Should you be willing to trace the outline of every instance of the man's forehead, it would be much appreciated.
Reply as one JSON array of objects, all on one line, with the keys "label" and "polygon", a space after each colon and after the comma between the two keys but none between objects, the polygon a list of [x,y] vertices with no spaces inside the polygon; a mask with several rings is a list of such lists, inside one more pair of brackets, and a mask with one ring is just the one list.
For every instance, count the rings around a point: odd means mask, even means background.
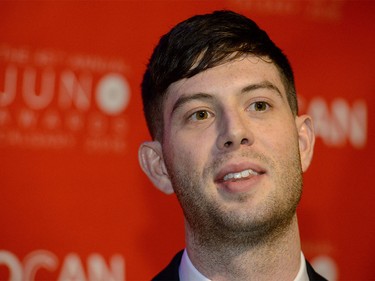
[{"label": "man's forehead", "polygon": [[239,58],[229,61],[217,66],[203,71],[190,78],[185,78],[172,83],[168,88],[166,92],[165,104],[163,105],[170,107],[183,95],[194,95],[198,93],[206,93],[208,94],[217,92],[227,88],[232,90],[236,88],[239,91],[251,84],[264,83],[264,81],[268,81],[268,83],[275,85],[284,96],[285,94],[285,88],[279,70],[273,62],[266,58],[261,58],[253,55],[249,55],[244,57]]}]

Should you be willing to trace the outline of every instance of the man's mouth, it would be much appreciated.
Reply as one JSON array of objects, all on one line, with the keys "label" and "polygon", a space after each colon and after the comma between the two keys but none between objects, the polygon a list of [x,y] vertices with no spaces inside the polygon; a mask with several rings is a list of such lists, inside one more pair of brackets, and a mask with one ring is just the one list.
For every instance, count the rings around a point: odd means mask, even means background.
[{"label": "man's mouth", "polygon": [[240,163],[239,162],[235,163],[230,163],[225,166],[221,169],[217,175],[215,182],[217,184],[217,188],[225,194],[229,193],[234,194],[247,192],[253,189],[257,186],[259,186],[259,182],[264,178],[263,176],[268,172],[263,167],[257,164],[248,162],[244,162]]},{"label": "man's mouth", "polygon": [[230,173],[226,174],[223,178],[223,181],[238,180],[248,178],[251,176],[256,176],[261,174],[251,169],[247,169],[240,172],[232,173]]}]

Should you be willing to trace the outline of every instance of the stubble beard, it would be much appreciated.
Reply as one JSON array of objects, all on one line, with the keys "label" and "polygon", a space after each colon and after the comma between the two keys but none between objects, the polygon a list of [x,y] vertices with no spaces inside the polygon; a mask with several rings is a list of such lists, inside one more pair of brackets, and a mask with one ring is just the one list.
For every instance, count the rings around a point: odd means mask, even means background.
[{"label": "stubble beard", "polygon": [[[279,162],[276,167],[275,161],[258,154],[245,155],[251,159],[257,159],[268,166],[273,173],[277,172],[274,189],[260,206],[250,212],[240,213],[235,210],[226,210],[204,192],[205,184],[202,180],[212,178],[215,167],[226,161],[229,157],[223,157],[205,169],[203,175],[194,169],[189,170],[172,166],[167,163],[167,167],[175,192],[183,210],[188,229],[196,246],[211,250],[227,252],[231,250],[237,252],[242,251],[276,241],[278,236],[282,236],[291,224],[302,193],[302,173],[298,149],[289,159]],[[245,204],[250,198],[246,195],[238,196],[237,201]],[[190,163],[184,163],[185,168]]]}]

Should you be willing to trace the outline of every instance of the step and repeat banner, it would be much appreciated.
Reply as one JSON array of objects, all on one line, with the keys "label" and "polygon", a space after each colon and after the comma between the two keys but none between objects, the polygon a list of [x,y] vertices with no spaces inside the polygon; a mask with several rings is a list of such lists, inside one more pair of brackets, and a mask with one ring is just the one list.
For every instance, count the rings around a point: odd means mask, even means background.
[{"label": "step and repeat banner", "polygon": [[183,217],[174,195],[167,196],[157,191],[141,172],[137,158],[137,150],[140,143],[150,138],[144,121],[140,93],[140,83],[148,59],[158,39],[176,23],[190,16],[220,9],[231,9],[253,18],[288,55],[294,68],[301,112],[310,114],[314,118],[317,140],[313,164],[305,175],[304,194],[298,213],[304,254],[319,272],[331,280],[375,280],[373,253],[375,249],[375,156],[374,128],[375,82],[374,1],[305,0],[301,1],[267,0],[175,1],[4,1],[0,2],[0,280],[92,280],[99,281],[150,280],[184,245]]}]

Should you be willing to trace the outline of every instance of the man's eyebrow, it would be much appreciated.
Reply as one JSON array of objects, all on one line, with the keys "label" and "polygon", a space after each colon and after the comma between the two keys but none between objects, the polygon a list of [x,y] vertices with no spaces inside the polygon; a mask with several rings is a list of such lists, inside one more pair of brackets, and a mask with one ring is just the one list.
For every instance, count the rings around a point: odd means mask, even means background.
[{"label": "man's eyebrow", "polygon": [[281,98],[283,97],[281,92],[279,88],[275,85],[272,83],[268,81],[261,81],[263,82],[251,84],[245,87],[241,90],[241,93],[245,93],[253,91],[259,89],[269,89],[275,91]]},{"label": "man's eyebrow", "polygon": [[[179,108],[185,104],[191,101],[196,100],[212,100],[213,96],[209,94],[205,93],[194,93],[196,94],[188,95],[183,95],[178,98],[174,105],[172,109],[171,114]],[[281,92],[277,86],[268,81],[261,81],[263,82],[251,84],[241,89],[241,94],[257,90],[258,89],[269,89],[275,91],[282,99],[282,96]]]},{"label": "man's eyebrow", "polygon": [[171,114],[173,114],[173,112],[185,104],[191,101],[196,100],[211,100],[214,98],[210,95],[205,93],[194,93],[196,94],[188,95],[184,96],[184,95],[179,97],[173,106]]}]

